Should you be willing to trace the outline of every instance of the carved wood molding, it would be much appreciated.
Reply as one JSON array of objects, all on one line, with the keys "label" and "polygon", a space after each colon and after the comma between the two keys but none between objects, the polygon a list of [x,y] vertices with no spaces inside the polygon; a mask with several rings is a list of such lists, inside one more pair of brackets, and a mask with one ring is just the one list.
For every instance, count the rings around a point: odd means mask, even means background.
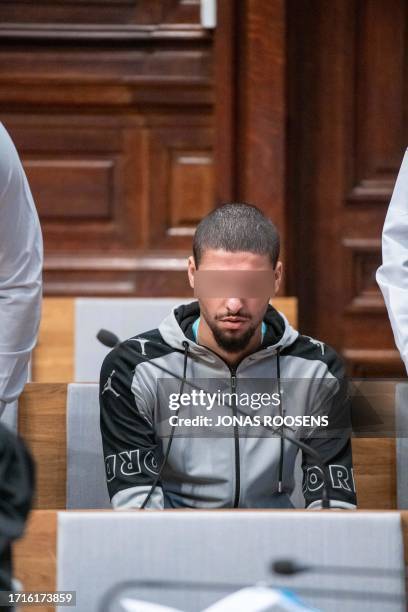
[{"label": "carved wood molding", "polygon": [[381,239],[361,238],[343,238],[342,243],[346,251],[347,287],[347,295],[348,301],[345,307],[345,312],[353,314],[372,313],[385,313],[385,307],[381,292],[377,285],[375,278],[375,273],[381,262]]},{"label": "carved wood molding", "polygon": [[50,105],[66,108],[87,107],[105,108],[106,111],[116,108],[136,108],[157,111],[162,108],[173,107],[192,107],[208,111],[213,107],[214,99],[212,87],[208,81],[197,79],[193,81],[182,79],[167,79],[163,77],[152,80],[140,78],[134,78],[126,84],[105,82],[96,80],[91,83],[78,79],[71,83],[60,78],[53,81],[43,78],[32,78],[28,77],[19,78],[19,83],[12,83],[6,78],[0,78],[0,104],[5,104],[9,108],[11,104],[27,104],[34,105],[39,108],[44,108]]},{"label": "carved wood molding", "polygon": [[110,256],[84,255],[50,255],[45,258],[44,269],[44,291],[45,295],[62,296],[117,296],[130,297],[134,296],[145,297],[159,297],[186,296],[186,301],[194,299],[187,278],[187,262],[188,252],[184,256],[179,253],[138,253],[133,256],[116,254]]},{"label": "carved wood molding", "polygon": [[91,24],[87,25],[73,24],[27,24],[12,23],[0,25],[0,40],[7,41],[17,41],[21,43],[28,41],[33,42],[73,42],[90,41],[94,43],[100,42],[145,42],[153,41],[157,43],[168,41],[182,44],[186,41],[201,41],[210,40],[212,35],[210,30],[204,29],[198,24],[180,24],[136,25],[132,26],[126,25],[101,25]]},{"label": "carved wood molding", "polygon": [[86,254],[76,255],[71,253],[46,255],[44,263],[44,271],[59,271],[63,270],[84,271],[103,271],[118,272],[141,271],[187,271],[187,259],[191,252],[184,253],[168,251],[155,252],[150,250],[145,252],[139,252],[131,253],[127,250],[126,255],[119,253],[113,253],[107,256],[102,256],[99,254]]},{"label": "carved wood molding", "polygon": [[406,372],[399,354],[398,350],[388,349],[362,348],[364,349],[346,349],[342,351],[342,356],[347,362],[350,375],[357,377],[406,377]]}]

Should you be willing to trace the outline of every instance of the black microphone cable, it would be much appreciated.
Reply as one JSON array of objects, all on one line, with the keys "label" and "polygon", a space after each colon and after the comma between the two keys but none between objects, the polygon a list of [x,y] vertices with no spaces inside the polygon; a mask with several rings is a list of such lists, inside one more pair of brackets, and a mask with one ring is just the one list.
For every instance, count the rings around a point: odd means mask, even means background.
[{"label": "black microphone cable", "polygon": [[[140,508],[141,510],[145,509],[159,482],[162,473],[165,466],[167,462],[171,447],[174,436],[176,425],[174,424],[171,430],[167,447],[166,452],[159,470],[152,484],[149,492]],[[183,394],[185,382],[186,382],[187,365],[188,359],[189,343],[183,340],[184,352],[183,377],[181,383],[179,391],[180,396]],[[178,418],[179,411],[180,409],[180,404],[175,413],[176,421]]]},{"label": "black microphone cable", "polygon": [[280,346],[277,349],[277,375],[278,389],[278,393],[280,400],[280,414],[282,418],[282,424],[280,430],[280,451],[279,464],[278,487],[278,492],[282,494],[283,488],[283,467],[284,449],[283,426],[283,401],[281,389],[281,381],[280,358]]}]

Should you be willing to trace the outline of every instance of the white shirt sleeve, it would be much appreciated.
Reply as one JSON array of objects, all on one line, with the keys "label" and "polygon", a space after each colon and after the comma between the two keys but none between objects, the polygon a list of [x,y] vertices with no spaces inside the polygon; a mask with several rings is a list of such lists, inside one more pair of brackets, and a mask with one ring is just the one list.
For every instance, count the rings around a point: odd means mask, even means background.
[{"label": "white shirt sleeve", "polygon": [[27,180],[16,150],[5,128],[0,123],[0,415],[6,404],[17,399],[27,380],[29,358],[36,341],[41,313],[43,249],[42,236],[38,217]]},{"label": "white shirt sleeve", "polygon": [[408,373],[408,149],[405,153],[395,186],[385,221],[382,237],[382,264],[377,271],[376,280],[382,292],[388,312],[396,344]]}]

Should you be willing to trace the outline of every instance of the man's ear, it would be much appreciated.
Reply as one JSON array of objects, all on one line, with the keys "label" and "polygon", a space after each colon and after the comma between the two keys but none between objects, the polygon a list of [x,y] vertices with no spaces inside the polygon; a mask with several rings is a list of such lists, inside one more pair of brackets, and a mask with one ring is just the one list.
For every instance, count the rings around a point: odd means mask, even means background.
[{"label": "man's ear", "polygon": [[278,261],[275,267],[274,272],[274,288],[275,296],[278,292],[281,284],[283,271],[283,265],[281,261]]},{"label": "man's ear", "polygon": [[191,288],[194,289],[194,276],[196,269],[194,258],[195,257],[191,256],[188,259],[188,273],[189,283]]}]

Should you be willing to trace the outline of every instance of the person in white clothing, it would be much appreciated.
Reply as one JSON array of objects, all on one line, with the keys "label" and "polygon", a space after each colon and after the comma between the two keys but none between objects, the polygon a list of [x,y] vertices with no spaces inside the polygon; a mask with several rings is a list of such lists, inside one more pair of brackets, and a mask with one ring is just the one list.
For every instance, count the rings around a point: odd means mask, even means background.
[{"label": "person in white clothing", "polygon": [[385,221],[382,237],[382,264],[378,269],[376,275],[377,282],[382,292],[388,312],[396,344],[408,373],[408,149],[405,153],[395,186]]},{"label": "person in white clothing", "polygon": [[35,206],[25,173],[14,145],[4,126],[0,122],[0,416],[7,404],[17,399],[27,380],[30,355],[36,341],[41,313],[43,249],[41,229]]}]

